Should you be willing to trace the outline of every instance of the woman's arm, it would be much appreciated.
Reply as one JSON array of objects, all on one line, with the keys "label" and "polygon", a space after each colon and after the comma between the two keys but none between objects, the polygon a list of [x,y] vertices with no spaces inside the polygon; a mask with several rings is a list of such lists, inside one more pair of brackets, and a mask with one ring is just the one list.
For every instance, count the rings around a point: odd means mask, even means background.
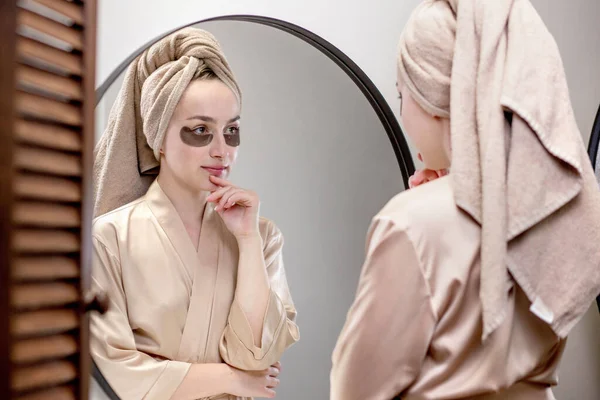
[{"label": "woman's arm", "polygon": [[263,323],[269,300],[270,292],[270,283],[268,279],[267,270],[265,263],[263,251],[263,241],[258,231],[256,235],[243,237],[237,239],[239,251],[239,258],[237,278],[237,284],[235,292],[235,296],[246,317],[251,328],[253,338],[253,342],[256,347],[261,347],[261,340],[263,332]]},{"label": "woman's arm", "polygon": [[225,393],[241,397],[254,397],[271,398],[275,397],[275,393],[274,388],[278,386],[279,364],[262,371],[250,372],[238,370],[226,364],[193,364],[186,376],[170,400],[193,400],[201,398],[207,398],[219,394]]},{"label": "woman's arm", "polygon": [[296,311],[292,301],[284,270],[282,253],[283,237],[281,232],[269,221],[261,224],[261,236],[238,239],[240,252],[239,256],[238,277],[234,301],[231,308],[227,326],[221,339],[220,352],[226,363],[244,370],[261,370],[278,361],[285,350],[299,339],[298,328],[295,323]]},{"label": "woman's arm", "polygon": [[387,219],[376,217],[369,231],[367,256],[362,269],[356,298],[350,310],[333,354],[333,366],[331,374],[331,400],[362,400],[392,398],[406,390],[418,375],[426,355],[436,322],[436,318],[431,305],[428,285],[422,273],[413,244],[405,231]]}]

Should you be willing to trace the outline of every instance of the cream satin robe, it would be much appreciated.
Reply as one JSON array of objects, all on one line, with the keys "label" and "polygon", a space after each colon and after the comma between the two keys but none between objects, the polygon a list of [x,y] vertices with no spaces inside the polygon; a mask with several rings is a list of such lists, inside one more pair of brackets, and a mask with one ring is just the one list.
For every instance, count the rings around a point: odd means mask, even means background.
[{"label": "cream satin robe", "polygon": [[362,270],[356,298],[334,351],[331,378],[331,400],[388,400],[399,394],[406,400],[484,399],[545,400],[554,398],[549,387],[557,383],[556,370],[566,343],[553,334],[550,328],[529,311],[530,303],[515,282],[507,281],[511,305],[503,323],[482,346],[482,311],[479,299],[480,259],[480,227],[454,204],[450,179],[444,177],[400,194],[390,201],[374,219],[369,232],[366,260]]},{"label": "cream satin robe", "polygon": [[[258,370],[267,368],[279,360],[285,349],[299,339],[299,332],[295,322],[296,313],[287,284],[282,258],[283,236],[272,222],[260,218],[260,232],[263,239],[265,260],[271,287],[271,293],[264,323],[261,348],[255,346],[250,325],[234,297],[238,259],[237,243],[211,205],[206,206],[197,251],[173,205],[156,181],[142,198],[96,219],[93,226],[93,247],[92,278],[94,288],[106,292],[110,300],[110,310],[104,315],[91,317],[91,352],[99,368],[122,400],[146,399],[168,400],[176,390],[193,363],[226,363],[244,370]],[[224,394],[209,399],[237,399]]]}]

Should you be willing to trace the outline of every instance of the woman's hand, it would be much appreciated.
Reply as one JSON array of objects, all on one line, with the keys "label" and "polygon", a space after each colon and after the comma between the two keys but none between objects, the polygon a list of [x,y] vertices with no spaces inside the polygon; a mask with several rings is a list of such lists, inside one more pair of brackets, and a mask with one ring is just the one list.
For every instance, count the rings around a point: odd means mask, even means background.
[{"label": "woman's hand", "polygon": [[216,203],[215,209],[219,214],[229,230],[237,239],[259,235],[258,219],[259,213],[260,201],[256,193],[235,186],[227,180],[211,175],[209,180],[219,188],[210,194],[206,201]]},{"label": "woman's hand", "polygon": [[245,371],[230,367],[233,373],[232,386],[230,394],[240,397],[251,397],[274,398],[276,394],[274,389],[278,386],[279,382],[278,376],[281,370],[281,365],[278,361],[268,369],[260,371]]},{"label": "woman's hand", "polygon": [[[449,173],[448,169],[438,170],[433,170],[425,168],[417,171],[409,178],[409,189],[439,178],[444,176]],[[418,153],[418,159],[423,163],[423,158],[421,154],[422,153]]]},{"label": "woman's hand", "polygon": [[409,178],[409,188],[413,188],[415,187],[444,176],[448,174],[448,170],[442,170],[436,171],[428,169],[423,169],[415,172],[416,173]]}]

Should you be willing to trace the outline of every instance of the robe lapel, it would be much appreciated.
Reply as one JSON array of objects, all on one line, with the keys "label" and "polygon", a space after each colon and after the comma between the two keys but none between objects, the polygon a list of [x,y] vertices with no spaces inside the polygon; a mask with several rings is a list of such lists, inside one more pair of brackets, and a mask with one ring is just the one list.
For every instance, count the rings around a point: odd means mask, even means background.
[{"label": "robe lapel", "polygon": [[[180,273],[186,283],[189,295],[191,295],[194,272],[194,267],[197,263],[196,250],[194,245],[188,235],[184,225],[175,208],[169,199],[160,187],[156,179],[152,184],[147,193],[145,199],[148,206],[168,238],[179,258],[183,267]],[[172,268],[178,266],[168,266]]]},{"label": "robe lapel", "polygon": [[200,234],[197,254],[194,248],[193,254],[195,261],[192,265],[194,266],[192,292],[185,326],[183,332],[178,355],[178,360],[197,363],[206,362],[206,351],[209,334],[217,283],[219,264],[220,238],[220,218],[211,204],[207,204],[204,213]]}]

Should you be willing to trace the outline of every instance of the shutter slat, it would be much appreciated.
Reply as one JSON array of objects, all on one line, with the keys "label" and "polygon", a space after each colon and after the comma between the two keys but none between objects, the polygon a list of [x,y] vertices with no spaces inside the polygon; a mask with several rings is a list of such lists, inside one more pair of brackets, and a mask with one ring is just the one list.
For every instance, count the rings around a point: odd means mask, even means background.
[{"label": "shutter slat", "polygon": [[74,259],[66,257],[45,257],[20,257],[14,262],[12,270],[13,279],[20,281],[35,281],[46,280],[69,279],[80,277],[78,262]]},{"label": "shutter slat", "polygon": [[43,283],[15,285],[12,290],[12,304],[13,308],[19,310],[45,308],[63,306],[73,303],[80,299],[77,287],[72,284],[58,282],[56,283]]},{"label": "shutter slat", "polygon": [[73,363],[66,361],[58,361],[45,364],[27,367],[15,368],[13,373],[12,386],[13,390],[18,391],[24,391],[52,385],[57,385],[67,383],[73,380],[77,377],[77,368]]},{"label": "shutter slat", "polygon": [[73,336],[64,335],[35,339],[31,339],[19,341],[14,344],[12,349],[11,358],[12,362],[19,364],[37,362],[52,359],[64,358],[76,354],[78,347],[77,342]]},{"label": "shutter slat", "polygon": [[16,150],[15,159],[15,163],[18,168],[29,171],[56,175],[77,177],[81,176],[81,160],[80,156],[67,154],[51,150],[34,148],[20,147]]},{"label": "shutter slat", "polygon": [[80,107],[70,104],[32,94],[19,91],[16,96],[16,101],[17,111],[25,115],[74,126],[80,126],[82,123],[82,115]]},{"label": "shutter slat", "polygon": [[22,142],[58,150],[73,151],[81,151],[82,142],[80,132],[73,130],[64,127],[19,119],[16,124],[15,128],[18,139]]},{"label": "shutter slat", "polygon": [[48,389],[34,393],[16,397],[16,400],[76,400],[75,392],[73,387],[69,386],[63,386],[61,387]]},{"label": "shutter slat", "polygon": [[80,56],[66,52],[28,38],[23,37],[19,37],[17,41],[17,53],[21,57],[27,60],[39,60],[46,64],[53,66],[58,69],[74,75],[81,76],[82,74],[82,60]]},{"label": "shutter slat", "polygon": [[81,5],[72,2],[61,0],[62,1],[52,0],[32,0],[36,3],[40,4],[53,10],[69,18],[79,25],[83,24],[83,10]]},{"label": "shutter slat", "polygon": [[16,204],[14,212],[13,219],[16,224],[22,225],[43,227],[64,228],[75,228],[80,226],[80,210],[76,207],[47,203],[40,203],[22,202]]},{"label": "shutter slat", "polygon": [[18,23],[43,33],[53,38],[58,39],[67,43],[75,49],[81,50],[83,45],[83,37],[81,32],[74,28],[66,26],[60,23],[25,9],[20,9],[18,13]]},{"label": "shutter slat", "polygon": [[67,97],[74,100],[82,100],[82,88],[80,83],[70,78],[58,76],[57,75],[27,66],[22,65],[17,68],[17,79],[26,84],[37,87],[43,90],[51,93],[55,93],[61,96]]},{"label": "shutter slat", "polygon": [[78,234],[65,231],[53,230],[32,230],[18,229],[14,236],[14,247],[17,252],[26,253],[51,253],[78,252],[80,243]]},{"label": "shutter slat", "polygon": [[76,310],[63,309],[65,310],[52,310],[36,311],[16,314],[13,319],[12,332],[16,337],[29,337],[33,336],[37,337],[63,333],[67,331],[75,329],[79,326],[79,318]]},{"label": "shutter slat", "polygon": [[79,183],[67,179],[56,177],[44,176],[25,174],[18,174],[15,179],[15,191],[17,196],[24,198],[55,201],[72,202],[77,202],[81,201],[81,187]]}]

